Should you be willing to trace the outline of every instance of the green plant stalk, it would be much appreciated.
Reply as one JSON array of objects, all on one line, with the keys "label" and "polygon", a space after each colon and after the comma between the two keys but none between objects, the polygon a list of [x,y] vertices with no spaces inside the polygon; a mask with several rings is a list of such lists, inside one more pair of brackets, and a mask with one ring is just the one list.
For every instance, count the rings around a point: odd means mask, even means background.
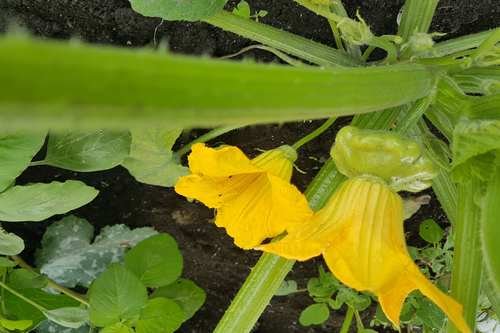
[{"label": "green plant stalk", "polygon": [[404,7],[398,32],[398,35],[402,37],[406,41],[415,33],[427,33],[429,29],[439,0],[406,0]]},{"label": "green plant stalk", "polygon": [[[270,254],[263,254],[249,275],[215,329],[214,333],[223,333],[232,332],[245,333],[250,332],[285,278],[294,265],[295,261],[286,259]],[[310,206],[314,210],[319,210],[325,203],[346,177],[338,172],[333,161],[329,159],[309,185],[305,193]],[[376,129],[383,129],[391,126],[402,108],[394,108],[375,113],[356,116],[352,123],[357,126]]]},{"label": "green plant stalk", "polygon": [[[483,262],[482,260],[480,238],[480,208],[476,201],[479,194],[481,183],[476,177],[471,177],[467,182],[458,184],[458,201],[457,206],[458,210],[454,227],[454,239],[455,243],[453,264],[451,280],[451,296],[455,298],[464,308],[464,318],[471,329],[475,329],[476,323],[476,314],[481,283]],[[449,333],[460,333],[450,322],[447,331]]]},{"label": "green plant stalk", "polygon": [[252,20],[246,19],[228,12],[223,11],[204,21],[208,23],[227,31],[235,33],[243,37],[251,39],[272,47],[289,54],[308,61],[314,64],[327,67],[348,66],[357,66],[361,63],[348,55],[348,54],[322,44],[314,42],[305,38]]},{"label": "green plant stalk", "polygon": [[435,57],[440,57],[464,51],[470,49],[475,48],[482,44],[485,40],[489,38],[491,34],[496,30],[494,29],[489,30],[456,38],[446,41],[438,43],[433,47],[432,56]]},{"label": "green plant stalk", "polygon": [[351,325],[354,314],[354,310],[352,307],[348,306],[347,308],[347,312],[344,319],[343,323],[340,330],[340,333],[348,333]]},{"label": "green plant stalk", "polygon": [[41,41],[11,37],[0,40],[0,128],[35,130],[41,128],[63,129],[72,128],[130,128],[156,125],[160,123],[174,127],[210,127],[224,125],[264,123],[323,118],[364,113],[401,105],[428,95],[434,86],[437,74],[422,65],[400,65],[345,69],[323,69],[312,67],[291,68],[286,66],[239,63],[159,54],[144,50],[129,50]]},{"label": "green plant stalk", "polygon": [[[345,46],[346,50],[350,55],[356,59],[360,59],[361,57],[361,52],[360,47],[349,42],[345,40],[344,39],[343,43]],[[345,8],[341,0],[339,0],[332,3],[330,8],[332,12],[341,17],[349,17]],[[334,24],[336,23],[329,20],[330,24]]]},{"label": "green plant stalk", "polygon": [[199,143],[204,143],[224,134],[239,128],[244,127],[244,125],[238,125],[234,126],[219,127],[212,130],[204,134],[185,145],[174,153],[176,158],[179,158],[188,153],[191,149],[194,144]]},{"label": "green plant stalk", "polygon": [[323,124],[312,132],[307,135],[303,137],[292,145],[292,146],[296,151],[304,145],[313,140],[319,136],[332,126],[335,121],[338,118],[331,118],[327,120],[323,123]]},{"label": "green plant stalk", "polygon": [[485,277],[489,282],[492,287],[493,293],[500,297],[500,253],[498,243],[498,235],[500,235],[500,209],[499,205],[500,199],[500,166],[497,166],[492,173],[491,178],[488,182],[486,193],[484,197],[484,202],[482,207],[481,226],[481,241],[482,251],[487,275]]}]

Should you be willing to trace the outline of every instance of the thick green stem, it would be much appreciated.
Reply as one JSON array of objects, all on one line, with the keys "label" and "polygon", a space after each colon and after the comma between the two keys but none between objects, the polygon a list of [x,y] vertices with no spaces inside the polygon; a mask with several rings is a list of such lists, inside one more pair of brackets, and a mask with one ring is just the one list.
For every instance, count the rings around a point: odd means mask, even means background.
[{"label": "thick green stem", "polygon": [[408,40],[414,33],[427,33],[429,29],[439,0],[406,0],[403,11],[399,28],[398,33],[404,40]]},{"label": "thick green stem", "polygon": [[237,34],[244,37],[254,40],[315,64],[328,67],[335,66],[357,66],[361,63],[345,53],[297,35],[250,20],[249,20],[224,11],[206,20],[206,22],[223,29]]},{"label": "thick green stem", "polygon": [[213,333],[246,332],[250,332],[256,322],[269,303],[271,297],[275,294],[282,282],[293,266],[295,261],[286,259],[272,254],[263,254],[236,296],[215,329]]},{"label": "thick green stem", "polygon": [[498,240],[500,233],[500,209],[499,205],[500,199],[500,166],[496,166],[488,183],[487,188],[482,207],[481,226],[481,240],[482,250],[486,273],[485,277],[494,295],[497,295],[492,303],[498,311],[498,304],[500,296],[500,248]]},{"label": "thick green stem", "polygon": [[[470,177],[467,182],[458,184],[458,212],[454,227],[454,239],[455,245],[451,283],[451,295],[464,307],[464,317],[470,328],[474,330],[476,323],[476,314],[481,283],[483,262],[481,254],[480,235],[480,208],[477,201],[480,194],[480,181],[474,177]],[[450,322],[447,333],[460,333]]]},{"label": "thick green stem", "polygon": [[211,127],[225,125],[279,122],[308,119],[316,119],[370,112],[404,104],[428,95],[435,84],[436,74],[424,66],[414,64],[345,69],[323,69],[312,67],[293,68],[286,66],[239,63],[159,54],[144,50],[130,50],[23,39],[11,37],[0,39],[0,128],[34,130],[41,128],[63,129],[74,128],[126,128],[156,126],[160,124],[173,127]]},{"label": "thick green stem", "polygon": [[453,54],[477,47],[483,43],[496,29],[492,29],[478,33],[464,36],[438,43],[433,47],[432,56],[435,57],[440,57],[448,55]]}]

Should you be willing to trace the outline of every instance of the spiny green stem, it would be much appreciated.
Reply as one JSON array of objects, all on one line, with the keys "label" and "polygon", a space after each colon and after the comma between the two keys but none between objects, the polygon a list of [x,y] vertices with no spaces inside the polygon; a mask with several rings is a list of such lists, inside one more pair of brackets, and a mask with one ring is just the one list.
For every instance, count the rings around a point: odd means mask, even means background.
[{"label": "spiny green stem", "polygon": [[495,29],[485,31],[456,38],[446,41],[438,43],[433,47],[432,56],[440,57],[452,54],[477,47],[483,43],[495,30]]},{"label": "spiny green stem", "polygon": [[[52,280],[47,278],[47,286],[60,292],[71,298],[88,307],[89,305],[88,301],[86,300],[84,296],[77,293],[69,289],[58,284]],[[24,261],[21,257],[17,256],[12,256],[11,259],[19,266],[23,268],[33,272],[39,274],[34,268]]]},{"label": "spiny green stem", "polygon": [[296,150],[297,150],[312,140],[316,138],[322,134],[329,128],[333,125],[337,118],[333,117],[325,121],[322,125],[312,132],[302,138],[292,145],[292,147]]},{"label": "spiny green stem", "polygon": [[[463,305],[464,311],[463,315],[470,328],[474,330],[476,325],[476,314],[482,275],[482,270],[483,264],[480,247],[480,209],[476,201],[480,191],[480,181],[475,177],[470,177],[467,182],[458,184],[458,212],[454,227],[454,238],[455,246],[451,282],[451,294],[459,303]],[[449,322],[447,333],[458,333],[459,331]]]},{"label": "spiny green stem", "polygon": [[360,64],[358,61],[350,57],[345,53],[330,47],[312,41],[300,36],[290,33],[250,20],[235,15],[228,12],[223,11],[206,20],[206,22],[225,30],[235,33],[239,35],[259,42],[300,58],[321,66],[356,66]]},{"label": "spiny green stem", "polygon": [[340,333],[348,333],[351,325],[354,314],[354,310],[352,307],[348,306],[347,312],[344,319],[341,329],[340,328]]},{"label": "spiny green stem", "polygon": [[70,45],[60,42],[34,40],[10,37],[0,37],[0,128],[13,130],[45,128],[58,129],[88,129],[97,128],[116,129],[146,127],[162,123],[166,126],[184,128],[263,123],[322,118],[370,112],[405,104],[429,94],[437,77],[437,73],[426,67],[415,64],[384,66],[359,67],[348,69],[323,69],[310,66],[295,68],[288,66],[255,64],[164,55],[144,50],[127,50],[78,44]]},{"label": "spiny green stem", "polygon": [[21,294],[15,290],[11,288],[6,284],[2,281],[1,283],[0,281],[0,287],[6,290],[17,297],[21,299],[27,303],[31,305],[37,309],[42,312],[47,312],[48,310],[42,306],[33,301],[25,296]]},{"label": "spiny green stem", "polygon": [[185,145],[182,148],[175,152],[175,157],[179,158],[189,152],[194,144],[199,143],[204,143],[224,134],[239,128],[244,127],[244,125],[238,125],[234,126],[219,127],[212,130],[204,134]]},{"label": "spiny green stem", "polygon": [[414,33],[427,33],[431,24],[439,0],[406,0],[404,6],[398,33],[404,40],[408,40]]}]

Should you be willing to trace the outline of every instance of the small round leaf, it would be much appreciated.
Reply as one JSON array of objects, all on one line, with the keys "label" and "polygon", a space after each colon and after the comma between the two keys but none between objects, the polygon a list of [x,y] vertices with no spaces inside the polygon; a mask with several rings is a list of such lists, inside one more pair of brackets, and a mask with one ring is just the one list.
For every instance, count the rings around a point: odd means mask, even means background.
[{"label": "small round leaf", "polygon": [[313,304],[304,309],[300,315],[299,320],[300,324],[304,326],[317,325],[324,323],[329,317],[329,310],[327,304],[323,303]]}]

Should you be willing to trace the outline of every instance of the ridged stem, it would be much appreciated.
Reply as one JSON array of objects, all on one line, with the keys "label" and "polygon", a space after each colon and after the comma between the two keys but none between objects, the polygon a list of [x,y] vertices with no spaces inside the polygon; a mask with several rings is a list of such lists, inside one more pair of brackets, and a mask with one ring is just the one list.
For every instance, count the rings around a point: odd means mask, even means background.
[{"label": "ridged stem", "polygon": [[267,25],[243,18],[228,12],[223,11],[206,20],[206,22],[222,29],[275,48],[282,51],[321,66],[357,66],[361,63],[348,55],[348,54],[327,46],[310,40],[305,38]]},{"label": "ridged stem", "polygon": [[[471,329],[475,329],[476,323],[477,308],[481,283],[483,263],[482,259],[480,239],[480,218],[481,212],[477,201],[481,185],[479,180],[475,177],[472,177],[466,182],[458,184],[458,199],[456,220],[454,226],[454,253],[451,283],[451,296],[455,298],[463,307],[463,314],[466,321]],[[459,331],[449,322],[447,333],[459,333]]]}]

